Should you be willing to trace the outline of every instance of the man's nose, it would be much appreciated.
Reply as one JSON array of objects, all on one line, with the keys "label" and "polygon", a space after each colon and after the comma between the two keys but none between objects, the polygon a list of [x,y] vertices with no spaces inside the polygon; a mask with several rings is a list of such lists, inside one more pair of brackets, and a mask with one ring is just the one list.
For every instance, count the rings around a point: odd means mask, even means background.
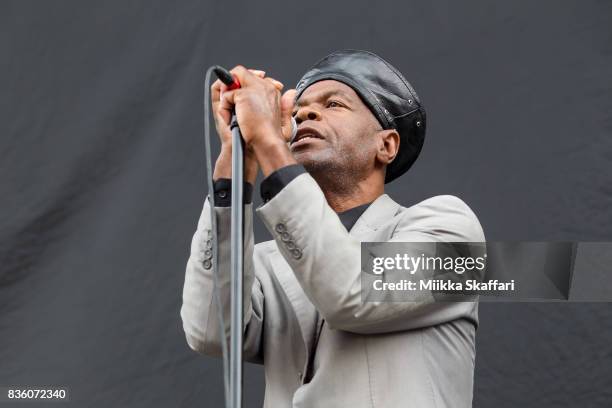
[{"label": "man's nose", "polygon": [[310,107],[305,106],[301,108],[297,111],[295,116],[295,120],[298,125],[302,122],[306,120],[319,120],[321,119],[321,115],[319,111]]}]

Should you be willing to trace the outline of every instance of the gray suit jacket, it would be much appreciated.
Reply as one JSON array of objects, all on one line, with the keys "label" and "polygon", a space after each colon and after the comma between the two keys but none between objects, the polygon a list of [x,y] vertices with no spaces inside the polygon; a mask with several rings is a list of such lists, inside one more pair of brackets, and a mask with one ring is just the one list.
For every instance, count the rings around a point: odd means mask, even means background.
[{"label": "gray suit jacket", "polygon": [[[245,217],[245,321],[245,358],[249,361],[264,364],[266,384],[264,407],[370,408],[425,407],[470,407],[472,400],[477,302],[444,302],[362,303],[360,296],[360,241],[386,242],[484,241],[483,231],[475,215],[464,202],[454,196],[437,196],[405,209],[385,194],[375,200],[358,220],[349,233],[329,206],[319,186],[309,174],[302,174],[293,180],[271,200],[256,210],[275,240],[254,245],[252,222],[252,205],[247,205]],[[210,206],[206,200],[192,244],[186,272],[181,315],[188,345],[202,354],[219,356],[221,352],[216,308],[212,297],[213,284],[210,254],[207,250],[211,245]],[[229,322],[229,302],[230,208],[215,208],[218,221],[220,292],[225,320]]]}]

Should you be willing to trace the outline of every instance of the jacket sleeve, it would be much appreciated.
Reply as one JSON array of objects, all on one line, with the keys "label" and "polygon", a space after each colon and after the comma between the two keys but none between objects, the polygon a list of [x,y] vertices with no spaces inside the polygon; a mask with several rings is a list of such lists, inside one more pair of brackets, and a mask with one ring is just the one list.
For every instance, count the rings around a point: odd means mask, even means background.
[{"label": "jacket sleeve", "polygon": [[[477,325],[477,302],[437,301],[431,296],[408,302],[361,302],[361,241],[349,234],[334,211],[329,206],[320,188],[309,174],[302,174],[296,178],[271,200],[257,210],[267,228],[276,240],[279,248],[306,294],[325,319],[331,328],[358,333],[382,333],[427,327],[464,317],[473,320]],[[432,242],[484,242],[484,234],[476,217],[464,202],[454,196],[439,196],[437,200],[429,199],[430,203],[404,217],[400,215],[390,241],[415,243]],[[423,245],[414,244],[414,257],[420,256]]]},{"label": "jacket sleeve", "polygon": [[[202,354],[217,356],[222,354],[221,342],[222,337],[229,342],[230,328],[230,255],[231,251],[230,234],[230,207],[215,207],[218,233],[218,272],[219,292],[226,333],[221,337],[217,309],[213,294],[214,283],[212,264],[212,232],[210,220],[211,207],[207,198],[206,200],[191,245],[190,255],[187,263],[181,311],[181,316],[187,342],[192,349]],[[253,226],[253,204],[246,204],[244,215],[244,303],[244,358],[248,361],[261,364],[263,360],[261,343],[264,313],[264,297],[261,286],[254,273],[253,256],[254,245]]]}]

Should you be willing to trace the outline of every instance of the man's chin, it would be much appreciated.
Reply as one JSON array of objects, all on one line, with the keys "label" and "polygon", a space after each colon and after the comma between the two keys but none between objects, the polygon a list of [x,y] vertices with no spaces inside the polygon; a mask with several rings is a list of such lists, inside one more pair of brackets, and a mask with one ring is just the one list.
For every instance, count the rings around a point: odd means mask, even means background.
[{"label": "man's chin", "polygon": [[300,151],[292,153],[297,162],[303,166],[309,173],[323,171],[329,168],[333,167],[333,158],[326,154],[321,154],[321,152],[305,151]]}]

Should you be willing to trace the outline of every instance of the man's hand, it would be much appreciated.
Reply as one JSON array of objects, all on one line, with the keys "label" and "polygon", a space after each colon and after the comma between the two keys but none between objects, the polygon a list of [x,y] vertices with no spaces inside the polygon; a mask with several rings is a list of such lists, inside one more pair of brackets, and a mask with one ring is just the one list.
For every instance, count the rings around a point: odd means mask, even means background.
[{"label": "man's hand", "polygon": [[295,91],[291,89],[281,96],[282,83],[237,65],[231,72],[240,80],[241,88],[230,91],[221,88],[221,100],[218,110],[220,117],[227,126],[231,118],[232,109],[235,109],[242,135],[248,148],[254,152],[265,176],[277,169],[286,165],[296,163],[286,144],[291,135],[291,116]]},{"label": "man's hand", "polygon": [[[219,136],[221,144],[221,150],[218,158],[216,162],[213,177],[214,181],[220,178],[231,178],[231,167],[232,143],[231,130],[229,126],[231,118],[231,113],[221,108],[221,95],[228,87],[219,80],[216,80],[211,87],[211,99],[216,129]],[[245,152],[245,178],[247,182],[254,184],[257,176],[258,164],[252,149],[247,148]],[[249,70],[255,75],[262,78],[265,77],[265,72],[260,70]]]}]

